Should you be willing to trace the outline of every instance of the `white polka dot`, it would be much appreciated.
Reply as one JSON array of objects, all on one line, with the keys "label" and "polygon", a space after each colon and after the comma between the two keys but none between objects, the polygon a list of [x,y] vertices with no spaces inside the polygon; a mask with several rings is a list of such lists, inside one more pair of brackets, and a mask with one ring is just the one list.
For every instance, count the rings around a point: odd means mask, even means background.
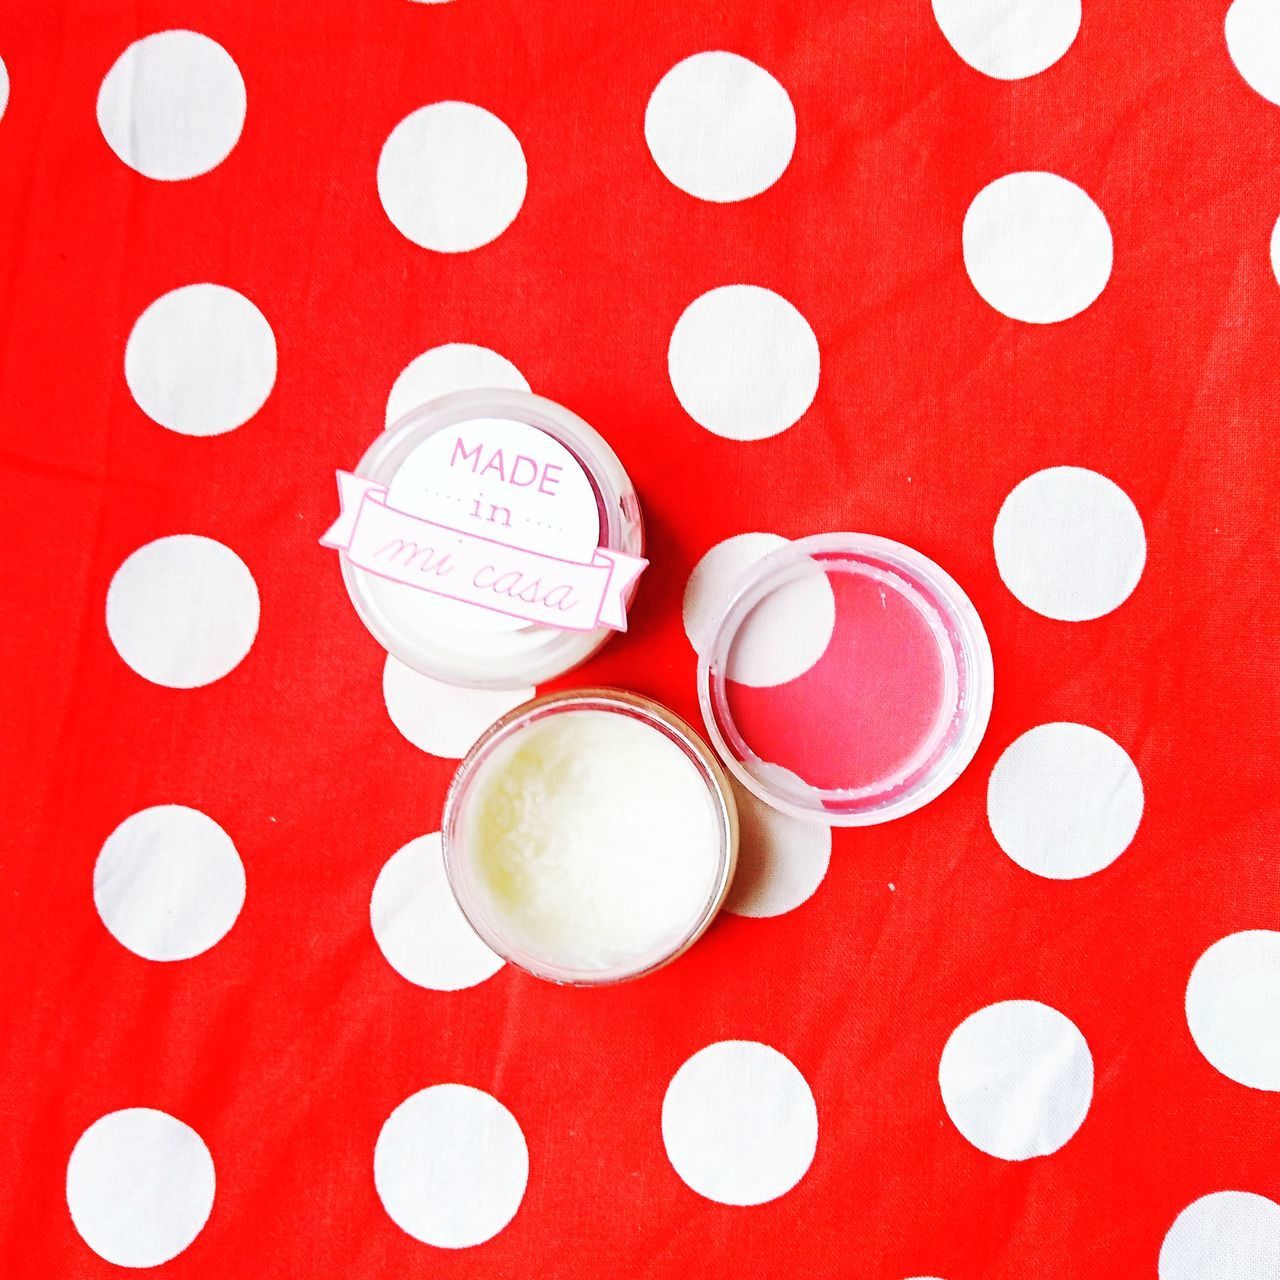
[{"label": "white polka dot", "polygon": [[388,427],[409,411],[428,401],[452,392],[477,389],[499,389],[529,391],[529,384],[514,364],[496,352],[482,346],[464,343],[450,343],[430,349],[412,360],[397,377],[388,399],[386,419]]},{"label": "white polka dot", "polygon": [[240,137],[246,114],[246,90],[240,71],[226,50],[207,36],[187,30],[168,30],[144,37],[127,47],[104,77],[97,100],[97,120],[108,145],[126,165],[149,178],[170,181],[194,178],[214,168],[228,156]]},{"label": "white polka dot", "polygon": [[1272,269],[1278,283],[1280,283],[1280,220],[1277,220],[1272,232],[1270,243],[1270,257]]},{"label": "white polka dot", "polygon": [[0,58],[0,119],[2,119],[8,104],[10,92],[10,80],[7,68],[2,58]]},{"label": "white polka dot", "polygon": [[527,166],[520,142],[506,124],[483,108],[469,103],[450,101],[427,105],[407,115],[392,131],[382,149],[377,171],[378,194],[389,219],[406,238],[425,248],[449,253],[473,250],[494,240],[513,222],[523,202],[527,186]]},{"label": "white polka dot", "polygon": [[400,1228],[419,1241],[441,1248],[464,1248],[482,1243],[500,1232],[518,1212],[528,1179],[528,1151],[520,1126],[508,1109],[487,1093],[461,1084],[441,1084],[414,1093],[394,1110],[381,1129],[374,1153],[375,1187],[387,1213]]},{"label": "white polka dot", "polygon": [[1080,0],[932,0],[935,19],[948,42],[969,66],[999,80],[1015,80],[1036,75],[1057,62],[1068,51],[1079,30],[1082,16]]},{"label": "white polka dot", "polygon": [[764,1043],[736,1040],[713,1043],[690,1057],[674,1075],[665,1094],[662,1111],[662,1132],[667,1155],[680,1178],[698,1194],[722,1204],[759,1205],[787,1193],[803,1178],[815,1155],[818,1133],[818,1117],[812,1093],[804,1077],[784,1055]]},{"label": "white polka dot", "polygon": [[645,137],[657,166],[670,182],[690,195],[712,202],[735,202],[760,194],[778,180],[790,162],[796,141],[796,114],[786,90],[770,73],[749,60],[727,51],[699,52],[678,63],[663,76],[650,97],[645,116]]},{"label": "white polka dot", "polygon": [[1110,228],[1100,208],[1081,187],[1051,172],[1016,172],[997,179],[977,194],[964,218],[962,237],[965,266],[975,289],[988,304],[1003,315],[1026,323],[1045,324],[1065,321],[1086,309],[1101,295],[1113,268],[1113,244]]},{"label": "white polka dot", "polygon": [[988,818],[995,839],[1006,854],[1022,868],[1049,879],[1068,880],[1089,876],[1111,864],[1132,842],[1142,817],[1144,798],[1141,777],[1124,749],[1101,731],[1076,723],[1050,723],[1028,730],[1005,750],[991,773],[988,791]]},{"label": "white polka dot", "polygon": [[772,437],[796,423],[812,404],[819,382],[819,347],[809,323],[790,302],[768,289],[747,285],[732,285],[713,289],[693,301],[680,317],[671,335],[668,358],[669,376],[676,395],[686,412],[703,428],[728,439],[748,441]]},{"label": "white polka dot", "polygon": [[383,687],[384,700],[392,722],[406,739],[424,752],[446,758],[461,759],[480,735],[493,721],[534,696],[535,689],[497,690],[472,689],[448,684],[417,672],[389,655],[384,666]]},{"label": "white polka dot", "polygon": [[371,925],[378,945],[389,964],[403,977],[420,987],[441,991],[456,991],[476,985],[498,972],[504,962],[476,936],[455,901],[445,873],[439,832],[413,840],[392,855],[379,874],[371,898]]},{"label": "white polka dot", "polygon": [[1004,501],[994,526],[994,550],[1000,576],[1014,596],[1027,607],[1047,617],[1064,621],[1088,621],[1105,615],[1120,606],[1135,589],[1145,566],[1147,552],[1143,521],[1130,497],[1110,479],[1085,468],[1061,466],[1036,472],[1019,483]]},{"label": "white polka dot", "polygon": [[1280,105],[1280,7],[1272,0],[1235,0],[1227,12],[1225,20],[1225,38],[1230,56],[1241,76],[1252,89],[1271,102]]},{"label": "white polka dot", "polygon": [[1209,947],[1195,964],[1186,990],[1186,1017],[1196,1046],[1213,1067],[1233,1081],[1259,1090],[1280,1091],[1280,931],[1252,930],[1228,935]]},{"label": "white polka dot", "polygon": [[248,653],[258,629],[260,607],[257,587],[246,564],[226,546],[206,537],[184,534],[160,538],[139,548],[126,559],[112,578],[106,601],[106,624],[111,641],[124,662],[144,679],[172,688],[191,688],[209,684],[233,670]]},{"label": "white polka dot", "polygon": [[1159,1255],[1158,1280],[1280,1280],[1280,1204],[1261,1195],[1243,1191],[1222,1191],[1202,1196],[1182,1210],[1165,1236]]},{"label": "white polka dot", "polygon": [[797,908],[812,896],[827,873],[832,843],[830,828],[820,823],[804,821],[778,811],[732,781],[737,804],[740,830],[739,860],[725,909],[737,915],[759,918],[776,916]]},{"label": "white polka dot", "polygon": [[245,423],[262,408],[274,385],[277,369],[277,347],[272,329],[260,310],[241,294],[222,285],[203,283],[176,288],[152,302],[135,322],[125,350],[125,376],[135,402],[152,420],[169,429],[192,437],[223,434]]},{"label": "white polka dot", "polygon": [[66,1197],[74,1227],[93,1251],[116,1266],[139,1268],[156,1267],[177,1256],[193,1242],[211,1215],[215,1192],[215,1169],[206,1144],[192,1128],[165,1112],[142,1107],[108,1113],[89,1126],[77,1141],[67,1166]]},{"label": "white polka dot", "polygon": [[962,1135],[979,1150],[1004,1160],[1019,1161],[1056,1152],[1077,1132],[1084,1120],[1092,1098],[1094,1071],[1089,1047],[1075,1024],[1057,1010],[1035,1001],[1014,1000],[990,1005],[969,1016],[951,1033],[940,1060],[939,1082],[946,1111]]},{"label": "white polka dot", "polygon": [[[742,684],[759,687],[782,684],[803,674],[821,658],[831,639],[835,623],[835,602],[828,577],[815,569],[773,592],[751,611],[737,633],[726,672],[730,678]],[[785,539],[770,533],[744,533],[719,542],[703,555],[691,574],[684,592],[682,614],[685,632],[696,652],[703,652],[732,591],[744,572],[766,555],[787,543]]]},{"label": "white polka dot", "polygon": [[185,960],[207,951],[229,932],[243,905],[246,889],[244,868],[232,840],[216,822],[198,810],[176,805],[162,805],[136,812],[117,827],[104,843],[94,868],[94,902],[107,930],[126,948],[144,958],[157,961]]}]

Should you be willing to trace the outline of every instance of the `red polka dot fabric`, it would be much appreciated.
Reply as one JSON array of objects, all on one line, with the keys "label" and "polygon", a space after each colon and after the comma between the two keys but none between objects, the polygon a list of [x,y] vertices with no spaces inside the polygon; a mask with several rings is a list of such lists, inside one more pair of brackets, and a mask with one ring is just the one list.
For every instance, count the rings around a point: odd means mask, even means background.
[{"label": "red polka dot fabric", "polygon": [[[1277,584],[1275,407],[1280,380],[1280,11],[1271,0],[1192,6],[1112,0],[816,0],[802,7],[481,0],[100,5],[56,0],[0,13],[0,420],[4,425],[6,801],[0,1270],[9,1277],[107,1277],[143,1267],[172,1277],[854,1275],[882,1280],[1276,1280],[1280,1275],[1280,925],[1275,854],[1279,645],[1267,608]],[[783,541],[843,528],[907,542],[953,574],[986,623],[996,692],[987,736],[958,782],[920,810],[884,825],[835,830],[776,811],[741,790],[742,864],[724,913],[686,956],[641,981],[601,990],[558,989],[511,968],[473,933],[448,891],[439,833],[446,784],[479,732],[536,690],[462,691],[389,659],[358,621],[321,535],[336,516],[333,479],[405,410],[446,391],[530,388],[579,412],[615,447],[641,494],[650,560],[625,633],[549,690],[605,683],[643,692],[697,722],[696,663],[734,580]],[[761,706],[828,656],[837,610],[823,582],[803,583],[736,660],[742,706]],[[825,764],[811,725],[791,724],[807,769]]]}]

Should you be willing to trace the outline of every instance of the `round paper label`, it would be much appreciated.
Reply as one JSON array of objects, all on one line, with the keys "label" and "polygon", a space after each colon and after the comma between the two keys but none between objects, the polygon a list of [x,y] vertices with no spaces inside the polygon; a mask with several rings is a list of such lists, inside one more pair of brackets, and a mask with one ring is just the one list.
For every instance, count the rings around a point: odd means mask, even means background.
[{"label": "round paper label", "polygon": [[[595,491],[582,465],[559,441],[537,428],[513,419],[484,418],[468,420],[434,433],[412,451],[388,484],[387,506],[492,541],[577,562],[589,562],[600,540],[600,513]],[[471,604],[421,594],[421,605],[427,616],[441,622],[482,631],[515,631],[529,623]]]}]

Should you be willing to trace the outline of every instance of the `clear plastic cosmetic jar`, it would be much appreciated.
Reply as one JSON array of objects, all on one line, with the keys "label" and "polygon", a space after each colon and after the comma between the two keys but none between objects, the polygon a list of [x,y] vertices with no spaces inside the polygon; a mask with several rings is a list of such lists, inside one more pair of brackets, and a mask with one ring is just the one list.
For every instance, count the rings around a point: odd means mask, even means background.
[{"label": "clear plastic cosmetic jar", "polygon": [[[387,506],[414,516],[441,522],[500,543],[576,563],[589,562],[596,547],[635,557],[643,556],[643,525],[636,492],[619,459],[600,434],[573,412],[545,398],[515,390],[462,391],[435,399],[407,413],[378,437],[361,459],[354,474],[385,488]],[[563,674],[596,653],[613,632],[602,624],[591,630],[565,630],[520,620],[472,604],[441,597],[358,566],[340,549],[341,571],[352,602],[364,625],[390,654],[418,671],[454,685],[492,689],[529,687]]]},{"label": "clear plastic cosmetic jar", "polygon": [[[862,826],[888,821],[916,810],[942,793],[971,761],[985,731],[993,700],[993,667],[990,647],[979,616],[961,587],[933,561],[909,547],[878,536],[830,532],[790,542],[756,562],[734,583],[700,647],[699,698],[708,736],[718,755],[746,788],[781,812],[835,826]],[[759,671],[783,669],[785,679],[762,681]]]},{"label": "clear plastic cosmetic jar", "polygon": [[684,953],[706,930],[726,898],[737,860],[738,821],[730,782],[714,754],[690,726],[658,703],[627,691],[595,688],[541,696],[512,711],[487,729],[459,766],[446,799],[442,828],[445,866],[453,893],[473,929],[499,956],[539,978],[579,986],[611,984],[649,973]]}]

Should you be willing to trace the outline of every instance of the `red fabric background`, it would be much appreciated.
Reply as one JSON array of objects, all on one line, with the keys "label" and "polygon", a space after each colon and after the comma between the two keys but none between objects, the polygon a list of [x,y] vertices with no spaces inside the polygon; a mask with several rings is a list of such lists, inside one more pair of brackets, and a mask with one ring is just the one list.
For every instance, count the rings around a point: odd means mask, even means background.
[{"label": "red fabric background", "polygon": [[[0,47],[14,86],[0,130],[0,385],[6,617],[0,1087],[0,1271],[14,1279],[119,1275],[74,1233],[62,1192],[67,1156],[83,1128],[111,1108],[154,1105],[193,1124],[214,1154],[219,1189],[209,1225],[164,1272],[176,1277],[776,1275],[1111,1280],[1153,1275],[1162,1234],[1190,1199],[1226,1187],[1279,1193],[1280,1096],[1241,1088],[1194,1049],[1181,1006],[1193,961],[1224,933],[1276,925],[1280,634],[1275,625],[1280,295],[1265,249],[1280,206],[1280,113],[1242,82],[1222,41],[1222,5],[1090,0],[1072,53],[1041,76],[1004,85],[973,72],[948,47],[923,0],[778,5],[282,0],[278,3],[45,0],[0,12]],[[451,764],[419,753],[390,726],[379,691],[383,656],[347,605],[333,557],[315,542],[334,510],[332,479],[381,428],[387,387],[410,357],[448,340],[490,344],[611,439],[642,493],[653,554],[628,634],[563,683],[617,682],[696,715],[693,660],[680,625],[680,592],[701,552],[734,532],[863,529],[914,544],[958,577],[987,623],[997,663],[997,701],[986,742],[963,779],[927,809],[878,829],[838,832],[828,879],[805,908],[768,921],[728,917],[671,969],[620,990],[558,990],[511,971],[454,995],[410,987],[381,958],[368,925],[369,890],[388,854],[437,825]],[[687,1055],[716,1038],[760,1038],[787,1053],[813,1087],[822,1127],[813,1168],[791,1194],[752,1210],[704,1202],[669,1167],[658,1124],[664,1087]],[[376,1198],[370,1164],[380,1123],[410,1092],[446,1079],[489,1089],[517,1115],[530,1146],[530,1186],[515,1221],[487,1245],[455,1253],[426,1248],[394,1227]],[[1093,1105],[1079,1134],[1052,1158],[1010,1165],[971,1148],[946,1118],[935,1077],[946,1036],[975,1007],[1004,998],[1040,999],[1068,1013],[1090,1042],[1097,1074]],[[1125,746],[1142,772],[1147,810],[1134,846],[1106,873],[1068,884],[1030,877],[998,851],[984,816],[986,778],[1001,749],[1031,725],[1058,718],[1093,724]],[[816,402],[797,428],[752,445],[712,437],[683,415],[665,373],[671,326],[695,295],[733,281],[767,285],[798,305],[818,336],[824,365]],[[262,627],[250,656],[224,680],[184,693],[141,681],[112,651],[102,620],[110,574],[142,542],[176,531],[215,536],[249,563],[262,594]],[[223,943],[188,963],[153,965],[114,943],[93,911],[92,864],[106,834],[137,808],[167,802],[198,806],[227,828],[247,866],[246,909]],[[1119,482],[1143,513],[1150,557],[1134,597],[1096,623],[1056,624],[1015,602],[996,575],[990,530],[1004,495],[1032,470],[1085,465]],[[132,402],[123,378],[123,346],[136,315],[165,290],[206,279],[236,287],[264,309],[280,347],[275,393],[250,425],[210,441],[163,432]],[[1047,168],[1082,184],[1108,215],[1116,266],[1102,298],[1067,324],[1028,327],[1002,318],[974,293],[960,255],[967,203],[993,177]],[[786,84],[800,122],[795,156],[782,181],[740,205],[699,203],[668,184],[647,154],[641,122],[651,88],[678,58],[720,47],[752,57]],[[480,103],[513,127],[529,159],[529,194],[512,228],[478,252],[439,256],[405,241],[382,212],[373,178],[382,141],[408,110],[447,97]],[[93,117],[100,79],[129,40],[173,25],[203,30],[233,54],[249,90],[246,129],[228,161],[194,182],[149,183],[110,154]]]}]

